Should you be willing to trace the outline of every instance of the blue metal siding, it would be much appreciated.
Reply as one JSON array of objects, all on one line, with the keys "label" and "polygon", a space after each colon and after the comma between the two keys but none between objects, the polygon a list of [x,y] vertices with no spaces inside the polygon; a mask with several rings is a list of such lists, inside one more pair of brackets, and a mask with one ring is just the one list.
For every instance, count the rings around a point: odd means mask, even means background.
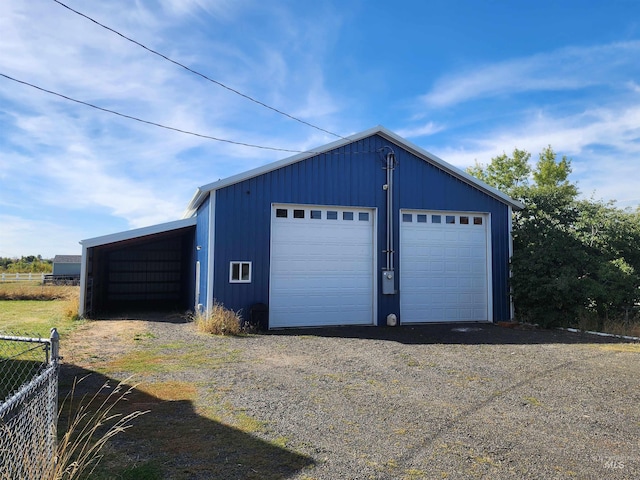
[{"label": "blue metal siding", "polygon": [[[494,320],[508,319],[509,306],[506,283],[508,278],[508,206],[428,163],[376,134],[357,142],[218,190],[215,205],[215,252],[214,297],[229,308],[242,311],[245,318],[253,303],[268,303],[269,295],[271,204],[277,203],[332,205],[377,208],[377,275],[385,265],[386,231],[386,194],[382,187],[386,182],[386,174],[383,168],[383,147],[390,146],[395,150],[398,165],[394,173],[394,211],[395,265],[399,269],[399,210],[405,208],[489,212],[492,218]],[[377,311],[378,324],[385,324],[387,313],[399,313],[399,295],[382,295],[380,282],[378,280]],[[229,284],[229,265],[230,261],[252,261],[252,282],[248,284]],[[201,230],[198,220],[198,236]]]},{"label": "blue metal siding", "polygon": [[[200,303],[206,308],[208,308],[207,301],[208,276],[209,242],[208,240],[210,233],[209,229],[210,203],[211,196],[208,196],[206,200],[200,206],[197,211],[196,236],[195,235],[196,251],[194,265],[194,276],[195,274],[195,262],[200,261]],[[193,292],[192,298],[195,299],[195,292]]]}]

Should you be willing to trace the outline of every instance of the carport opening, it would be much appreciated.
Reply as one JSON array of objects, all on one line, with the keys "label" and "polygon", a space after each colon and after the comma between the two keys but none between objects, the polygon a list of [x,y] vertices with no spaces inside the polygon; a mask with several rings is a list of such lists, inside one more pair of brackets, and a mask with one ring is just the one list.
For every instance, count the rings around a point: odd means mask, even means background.
[{"label": "carport opening", "polygon": [[181,313],[193,307],[195,274],[195,226],[179,229],[89,248],[87,253],[88,257],[85,314],[93,318],[104,318],[130,313],[150,312]]}]

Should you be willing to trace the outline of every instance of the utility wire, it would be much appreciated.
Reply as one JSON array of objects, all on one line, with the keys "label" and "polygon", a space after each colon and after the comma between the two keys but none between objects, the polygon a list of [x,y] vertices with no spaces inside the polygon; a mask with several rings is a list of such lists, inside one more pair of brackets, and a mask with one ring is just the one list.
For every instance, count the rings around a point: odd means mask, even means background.
[{"label": "utility wire", "polygon": [[107,26],[84,14],[72,8],[58,0],[52,0],[61,6],[87,19],[103,28],[112,32],[128,41],[133,43],[154,54],[206,80],[230,91],[240,96],[257,104],[305,125],[336,137],[346,140],[348,138],[312,124],[308,122],[278,109],[270,106],[265,103],[211,78],[206,75],[196,71],[185,65],[168,57],[161,53],[148,47],[137,41]]},{"label": "utility wire", "polygon": [[264,146],[235,141],[207,135],[193,132],[173,127],[142,119],[105,108],[64,95],[12,77],[3,73],[0,73],[1,76],[7,79],[59,97],[80,104],[105,112],[109,113],[132,120],[151,125],[165,129],[203,138],[231,144],[260,149],[294,153],[303,153],[305,151]]}]

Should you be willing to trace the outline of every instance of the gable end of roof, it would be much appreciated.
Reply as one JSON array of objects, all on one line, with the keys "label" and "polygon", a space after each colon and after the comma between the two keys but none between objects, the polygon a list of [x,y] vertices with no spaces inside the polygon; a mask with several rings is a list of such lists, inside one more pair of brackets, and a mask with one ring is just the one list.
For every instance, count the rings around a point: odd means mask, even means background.
[{"label": "gable end of roof", "polygon": [[183,218],[189,218],[195,215],[197,210],[211,192],[258,176],[330,151],[361,140],[374,135],[378,135],[393,143],[397,146],[410,152],[429,163],[519,211],[525,207],[523,203],[510,197],[497,189],[487,184],[401,137],[382,126],[378,126],[314,149],[264,165],[260,167],[225,178],[202,186],[196,189],[195,193],[183,214]]}]

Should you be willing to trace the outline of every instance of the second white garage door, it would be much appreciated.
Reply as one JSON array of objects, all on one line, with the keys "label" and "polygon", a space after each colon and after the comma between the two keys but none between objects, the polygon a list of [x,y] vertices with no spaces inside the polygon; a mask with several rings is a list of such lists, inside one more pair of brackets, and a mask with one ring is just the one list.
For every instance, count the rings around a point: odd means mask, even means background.
[{"label": "second white garage door", "polygon": [[481,214],[448,212],[402,211],[400,219],[401,231],[400,268],[400,320],[402,324],[413,323],[471,321],[487,321],[491,318],[490,259],[488,216]]},{"label": "second white garage door", "polygon": [[374,258],[373,251],[374,210],[357,208],[274,205],[272,209],[271,234],[269,328],[340,325],[373,324]]}]

